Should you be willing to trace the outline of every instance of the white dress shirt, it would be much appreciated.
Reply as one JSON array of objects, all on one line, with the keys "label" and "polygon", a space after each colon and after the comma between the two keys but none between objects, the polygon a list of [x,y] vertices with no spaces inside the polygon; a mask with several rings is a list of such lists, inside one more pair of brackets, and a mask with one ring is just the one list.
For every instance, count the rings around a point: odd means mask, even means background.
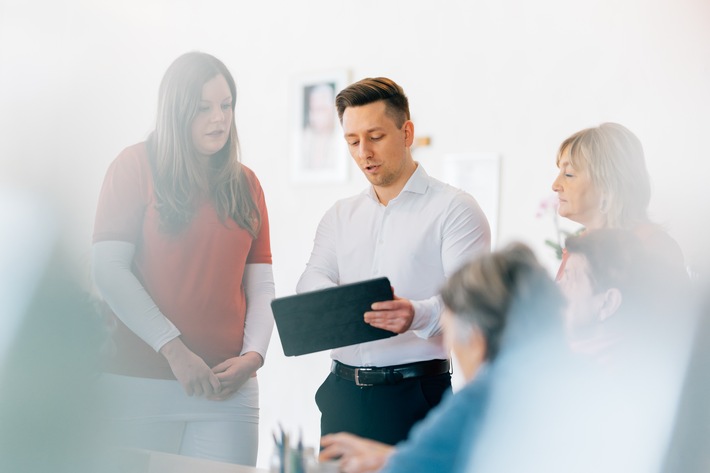
[{"label": "white dress shirt", "polygon": [[297,286],[298,293],[385,276],[389,278],[396,295],[410,300],[416,311],[410,331],[394,337],[331,350],[331,358],[352,366],[387,366],[449,357],[442,343],[440,320],[443,307],[439,292],[446,279],[462,265],[479,253],[490,251],[490,228],[486,218],[473,196],[430,177],[419,164],[398,196],[385,206],[380,203],[372,187],[355,196],[337,201],[325,214],[318,227],[311,256]]}]

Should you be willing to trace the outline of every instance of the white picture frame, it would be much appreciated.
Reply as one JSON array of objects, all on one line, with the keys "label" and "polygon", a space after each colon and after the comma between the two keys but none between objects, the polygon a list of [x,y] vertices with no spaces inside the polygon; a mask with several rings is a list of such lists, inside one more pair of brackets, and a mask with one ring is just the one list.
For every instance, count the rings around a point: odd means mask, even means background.
[{"label": "white picture frame", "polygon": [[497,241],[500,182],[500,158],[498,154],[490,152],[468,152],[466,153],[456,153],[445,155],[443,161],[443,175],[445,182],[470,194],[475,198],[488,220],[491,232],[491,245],[494,249]]},{"label": "white picture frame", "polygon": [[294,182],[307,183],[333,183],[347,180],[349,158],[345,141],[343,137],[335,105],[335,97],[348,83],[348,70],[333,70],[307,74],[302,74],[295,77],[293,83],[294,110],[292,124],[291,178]]}]

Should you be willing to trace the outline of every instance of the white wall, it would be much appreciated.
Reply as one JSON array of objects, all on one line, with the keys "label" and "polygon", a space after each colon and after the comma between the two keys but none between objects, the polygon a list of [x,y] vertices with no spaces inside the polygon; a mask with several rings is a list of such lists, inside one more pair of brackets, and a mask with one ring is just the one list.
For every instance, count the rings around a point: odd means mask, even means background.
[{"label": "white wall", "polygon": [[[435,177],[441,173],[441,156],[452,152],[493,151],[502,156],[499,244],[519,239],[533,246],[551,269],[556,263],[541,242],[552,235],[552,218],[536,218],[538,203],[551,193],[556,146],[571,133],[604,121],[618,121],[633,130],[644,143],[654,186],[652,216],[667,226],[694,265],[708,257],[704,246],[710,238],[710,196],[706,186],[710,165],[707,138],[710,127],[710,5],[704,0],[601,0],[596,2],[561,0],[451,0],[444,2],[417,0],[268,1],[214,0],[35,1],[0,0],[0,185],[29,187],[48,194],[64,213],[69,242],[82,266],[88,265],[92,219],[105,167],[123,147],[143,139],[152,127],[159,80],[168,64],[183,51],[199,49],[219,56],[235,74],[239,94],[236,113],[244,162],[255,170],[265,189],[270,213],[277,295],[291,294],[306,261],[319,217],[334,200],[363,189],[366,181],[353,169],[347,183],[310,185],[292,183],[289,178],[290,135],[294,98],[289,95],[295,74],[347,67],[353,80],[376,75],[391,76],[407,90],[417,132],[431,136],[433,145],[414,154]],[[327,353],[285,360],[275,336],[267,366],[261,371],[263,443],[260,464],[268,453],[270,432],[279,420],[294,430],[302,426],[310,444],[317,442],[318,426],[313,394],[328,368]]]}]

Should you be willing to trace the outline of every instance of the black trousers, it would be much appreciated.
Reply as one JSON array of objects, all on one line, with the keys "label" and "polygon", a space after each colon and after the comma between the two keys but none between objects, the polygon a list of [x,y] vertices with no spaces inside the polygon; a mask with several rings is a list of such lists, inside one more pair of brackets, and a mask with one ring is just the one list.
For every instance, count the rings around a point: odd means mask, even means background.
[{"label": "black trousers", "polygon": [[321,435],[340,432],[347,432],[392,445],[407,438],[410,429],[418,421],[425,417],[428,412],[440,402],[444,393],[451,390],[451,374],[447,373],[433,376],[405,379],[395,384],[359,387],[354,382],[343,379],[331,373],[316,392],[316,402],[321,413]]}]

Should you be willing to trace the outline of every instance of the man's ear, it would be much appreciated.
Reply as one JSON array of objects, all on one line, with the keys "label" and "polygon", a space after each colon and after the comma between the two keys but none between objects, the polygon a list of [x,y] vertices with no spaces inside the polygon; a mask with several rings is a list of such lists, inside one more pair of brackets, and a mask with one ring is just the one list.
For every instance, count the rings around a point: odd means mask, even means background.
[{"label": "man's ear", "polygon": [[485,337],[480,329],[474,327],[471,331],[469,337],[469,347],[470,347],[474,357],[481,363],[485,362],[486,357],[487,347],[487,343]]},{"label": "man's ear", "polygon": [[403,126],[405,135],[405,143],[406,147],[411,147],[413,143],[414,139],[414,125],[412,121],[411,120],[407,120],[404,124]]},{"label": "man's ear", "polygon": [[600,322],[604,322],[616,313],[621,305],[623,297],[621,291],[616,288],[611,288],[605,291],[602,305],[599,311],[599,318]]}]

